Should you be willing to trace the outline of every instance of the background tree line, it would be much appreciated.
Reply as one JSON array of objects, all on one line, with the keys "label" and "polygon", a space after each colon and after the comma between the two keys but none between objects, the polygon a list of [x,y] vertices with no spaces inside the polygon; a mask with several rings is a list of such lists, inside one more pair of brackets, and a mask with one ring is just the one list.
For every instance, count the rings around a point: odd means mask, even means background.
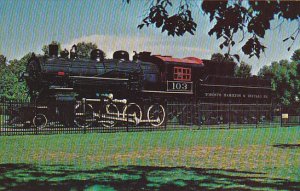
[{"label": "background tree line", "polygon": [[[290,106],[294,104],[299,104],[300,96],[300,48],[293,53],[291,61],[285,60],[275,61],[268,65],[263,66],[259,71],[257,75],[258,77],[271,80],[272,88],[274,91],[274,99],[276,103],[280,103],[286,106]],[[25,71],[26,65],[32,54],[33,53],[28,53],[19,60],[15,59],[8,61],[6,60],[5,56],[0,54],[0,98],[29,100],[27,89],[25,82],[19,82],[18,80],[21,74]],[[236,66],[235,73],[235,77],[247,78],[253,75],[251,73],[252,66],[249,64],[242,61]],[[91,50],[98,48],[96,44],[89,42],[81,42],[76,44],[80,57],[85,58],[89,57]],[[211,56],[211,59],[219,62],[228,61],[233,61],[233,59],[227,57],[220,53],[216,53]],[[44,56],[49,54],[47,44],[42,49]],[[59,46],[59,51],[62,51],[60,43],[55,41],[51,42]]]}]

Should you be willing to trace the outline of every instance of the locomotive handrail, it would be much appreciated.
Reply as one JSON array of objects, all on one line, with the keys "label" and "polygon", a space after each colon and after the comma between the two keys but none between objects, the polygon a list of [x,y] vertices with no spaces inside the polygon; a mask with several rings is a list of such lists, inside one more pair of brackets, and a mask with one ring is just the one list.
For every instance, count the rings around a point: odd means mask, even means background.
[{"label": "locomotive handrail", "polygon": [[267,82],[270,82],[270,80],[260,78],[256,77],[252,77],[244,78],[232,76],[223,76],[211,75],[207,75],[205,78],[204,77],[200,83],[200,84],[205,83],[207,84],[219,83],[219,85],[230,85],[235,86],[246,85],[241,87],[252,87],[263,87],[268,88],[272,85],[271,84]]},{"label": "locomotive handrail", "polygon": [[194,93],[192,92],[179,92],[171,91],[173,92],[168,91],[170,92],[166,91],[162,91],[150,90],[142,90],[142,92],[149,93],[155,93],[170,94],[188,94],[192,95]]},{"label": "locomotive handrail", "polygon": [[248,86],[234,85],[229,85],[223,84],[225,85],[215,84],[200,84],[203,86],[211,86],[222,87],[226,86],[224,87],[230,87],[243,88],[247,88],[252,89],[257,88],[264,89],[268,89],[272,90],[273,89],[269,87],[259,86]]},{"label": "locomotive handrail", "polygon": [[127,81],[130,79],[126,78],[114,78],[102,77],[98,77],[84,76],[70,76],[70,78],[75,78],[90,79],[94,79],[109,80],[123,81]]},{"label": "locomotive handrail", "polygon": [[127,100],[125,99],[113,99],[112,102],[115,103],[121,103],[126,104],[127,102]]}]

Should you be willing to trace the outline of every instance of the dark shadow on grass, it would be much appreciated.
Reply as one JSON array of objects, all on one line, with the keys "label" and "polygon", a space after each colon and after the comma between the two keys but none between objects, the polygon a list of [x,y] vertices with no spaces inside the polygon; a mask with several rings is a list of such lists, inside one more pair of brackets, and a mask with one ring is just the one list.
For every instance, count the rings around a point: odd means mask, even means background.
[{"label": "dark shadow on grass", "polygon": [[283,179],[273,179],[261,177],[264,174],[251,172],[230,170],[214,169],[189,168],[181,167],[163,167],[141,166],[114,166],[102,168],[94,170],[78,170],[73,166],[54,165],[48,166],[42,166],[22,164],[2,164],[0,167],[0,190],[90,190],[178,190],[235,190],[270,189],[276,189],[296,190],[300,189],[300,182],[294,182]]},{"label": "dark shadow on grass", "polygon": [[273,147],[285,149],[299,149],[300,148],[300,144],[275,144],[277,145],[272,145]]}]

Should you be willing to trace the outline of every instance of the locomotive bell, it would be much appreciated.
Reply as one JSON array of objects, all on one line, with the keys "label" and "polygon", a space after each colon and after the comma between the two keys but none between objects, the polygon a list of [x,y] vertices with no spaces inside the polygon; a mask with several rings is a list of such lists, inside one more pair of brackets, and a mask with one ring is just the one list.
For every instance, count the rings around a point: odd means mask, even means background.
[{"label": "locomotive bell", "polygon": [[63,58],[67,58],[69,55],[69,54],[68,50],[64,49],[64,50],[60,52],[61,57]]},{"label": "locomotive bell", "polygon": [[115,52],[114,51],[113,58],[113,59],[124,60],[125,61],[129,61],[129,53],[126,51],[120,50]]},{"label": "locomotive bell", "polygon": [[93,51],[92,49],[91,55],[91,59],[100,62],[98,61],[103,61],[104,59],[104,52],[102,50],[98,49],[94,49]]}]

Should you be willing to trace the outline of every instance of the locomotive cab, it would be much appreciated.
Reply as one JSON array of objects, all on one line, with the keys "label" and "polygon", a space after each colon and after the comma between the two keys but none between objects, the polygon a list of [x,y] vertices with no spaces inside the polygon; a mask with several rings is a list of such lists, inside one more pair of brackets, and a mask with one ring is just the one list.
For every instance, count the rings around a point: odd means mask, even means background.
[{"label": "locomotive cab", "polygon": [[170,56],[152,55],[152,62],[156,63],[160,67],[161,85],[161,90],[172,93],[180,92],[187,93],[193,93],[194,86],[194,82],[199,79],[203,70],[203,63],[201,59],[193,57],[181,58],[174,58]]}]

